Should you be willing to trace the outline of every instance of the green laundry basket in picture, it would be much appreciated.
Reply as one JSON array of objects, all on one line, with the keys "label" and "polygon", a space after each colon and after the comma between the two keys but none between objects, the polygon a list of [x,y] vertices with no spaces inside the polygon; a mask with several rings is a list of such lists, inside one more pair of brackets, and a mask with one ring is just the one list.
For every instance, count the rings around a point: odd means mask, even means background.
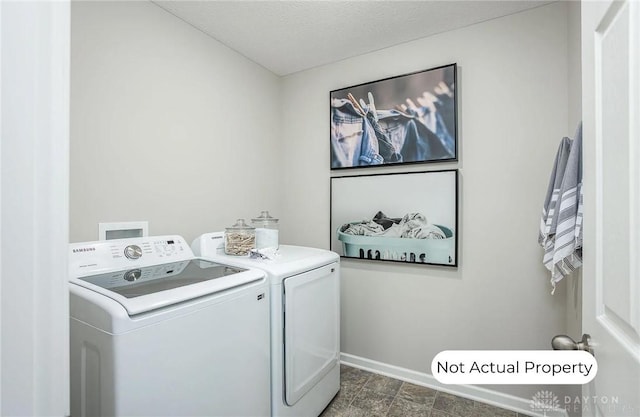
[{"label": "green laundry basket in picture", "polygon": [[[440,225],[436,225],[445,233],[446,239],[424,239],[355,235],[347,234],[343,232],[350,225],[343,225],[337,230],[338,238],[342,243],[343,256],[363,259],[386,260],[399,261],[413,263],[456,265],[455,251],[456,247],[455,236],[451,229]],[[349,223],[356,224],[361,222]]]}]

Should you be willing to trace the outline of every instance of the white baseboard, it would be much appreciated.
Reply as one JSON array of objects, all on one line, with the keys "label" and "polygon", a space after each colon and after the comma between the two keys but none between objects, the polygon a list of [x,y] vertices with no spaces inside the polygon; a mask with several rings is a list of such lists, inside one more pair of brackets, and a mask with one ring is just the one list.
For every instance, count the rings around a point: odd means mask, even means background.
[{"label": "white baseboard", "polygon": [[353,367],[412,383],[485,403],[502,408],[525,414],[529,416],[550,417],[568,417],[566,410],[558,410],[548,411],[544,414],[532,411],[530,407],[531,399],[525,399],[472,385],[446,385],[439,382],[430,374],[418,372],[411,370],[344,353],[341,353],[341,363]]}]

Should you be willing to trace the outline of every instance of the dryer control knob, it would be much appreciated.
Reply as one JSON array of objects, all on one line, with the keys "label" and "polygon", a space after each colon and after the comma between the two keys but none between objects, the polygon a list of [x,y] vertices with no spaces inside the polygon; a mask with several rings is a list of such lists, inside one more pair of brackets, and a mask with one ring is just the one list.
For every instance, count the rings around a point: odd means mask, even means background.
[{"label": "dryer control knob", "polygon": [[128,259],[132,259],[134,260],[140,258],[142,255],[142,249],[137,245],[130,245],[124,248],[124,254]]}]

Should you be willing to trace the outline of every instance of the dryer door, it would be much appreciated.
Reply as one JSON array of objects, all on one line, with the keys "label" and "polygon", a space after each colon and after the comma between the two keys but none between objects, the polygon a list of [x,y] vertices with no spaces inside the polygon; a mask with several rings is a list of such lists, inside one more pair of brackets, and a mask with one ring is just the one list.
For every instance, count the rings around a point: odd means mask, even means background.
[{"label": "dryer door", "polygon": [[285,401],[291,407],[326,375],[339,361],[339,263],[332,264],[284,279],[284,353]]}]

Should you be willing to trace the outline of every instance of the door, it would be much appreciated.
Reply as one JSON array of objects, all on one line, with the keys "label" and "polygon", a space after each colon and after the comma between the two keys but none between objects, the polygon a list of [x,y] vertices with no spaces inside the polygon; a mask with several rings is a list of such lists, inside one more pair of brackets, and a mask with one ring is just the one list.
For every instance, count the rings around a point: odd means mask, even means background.
[{"label": "door", "polygon": [[590,384],[583,386],[583,416],[640,416],[640,148],[640,102],[639,57],[640,3],[634,0],[582,2],[583,137],[584,151],[584,216],[583,331],[590,334],[598,365],[598,376]]},{"label": "door", "polygon": [[285,398],[287,405],[292,406],[299,400],[339,363],[339,268],[337,262],[314,270],[284,279],[284,336]]}]

